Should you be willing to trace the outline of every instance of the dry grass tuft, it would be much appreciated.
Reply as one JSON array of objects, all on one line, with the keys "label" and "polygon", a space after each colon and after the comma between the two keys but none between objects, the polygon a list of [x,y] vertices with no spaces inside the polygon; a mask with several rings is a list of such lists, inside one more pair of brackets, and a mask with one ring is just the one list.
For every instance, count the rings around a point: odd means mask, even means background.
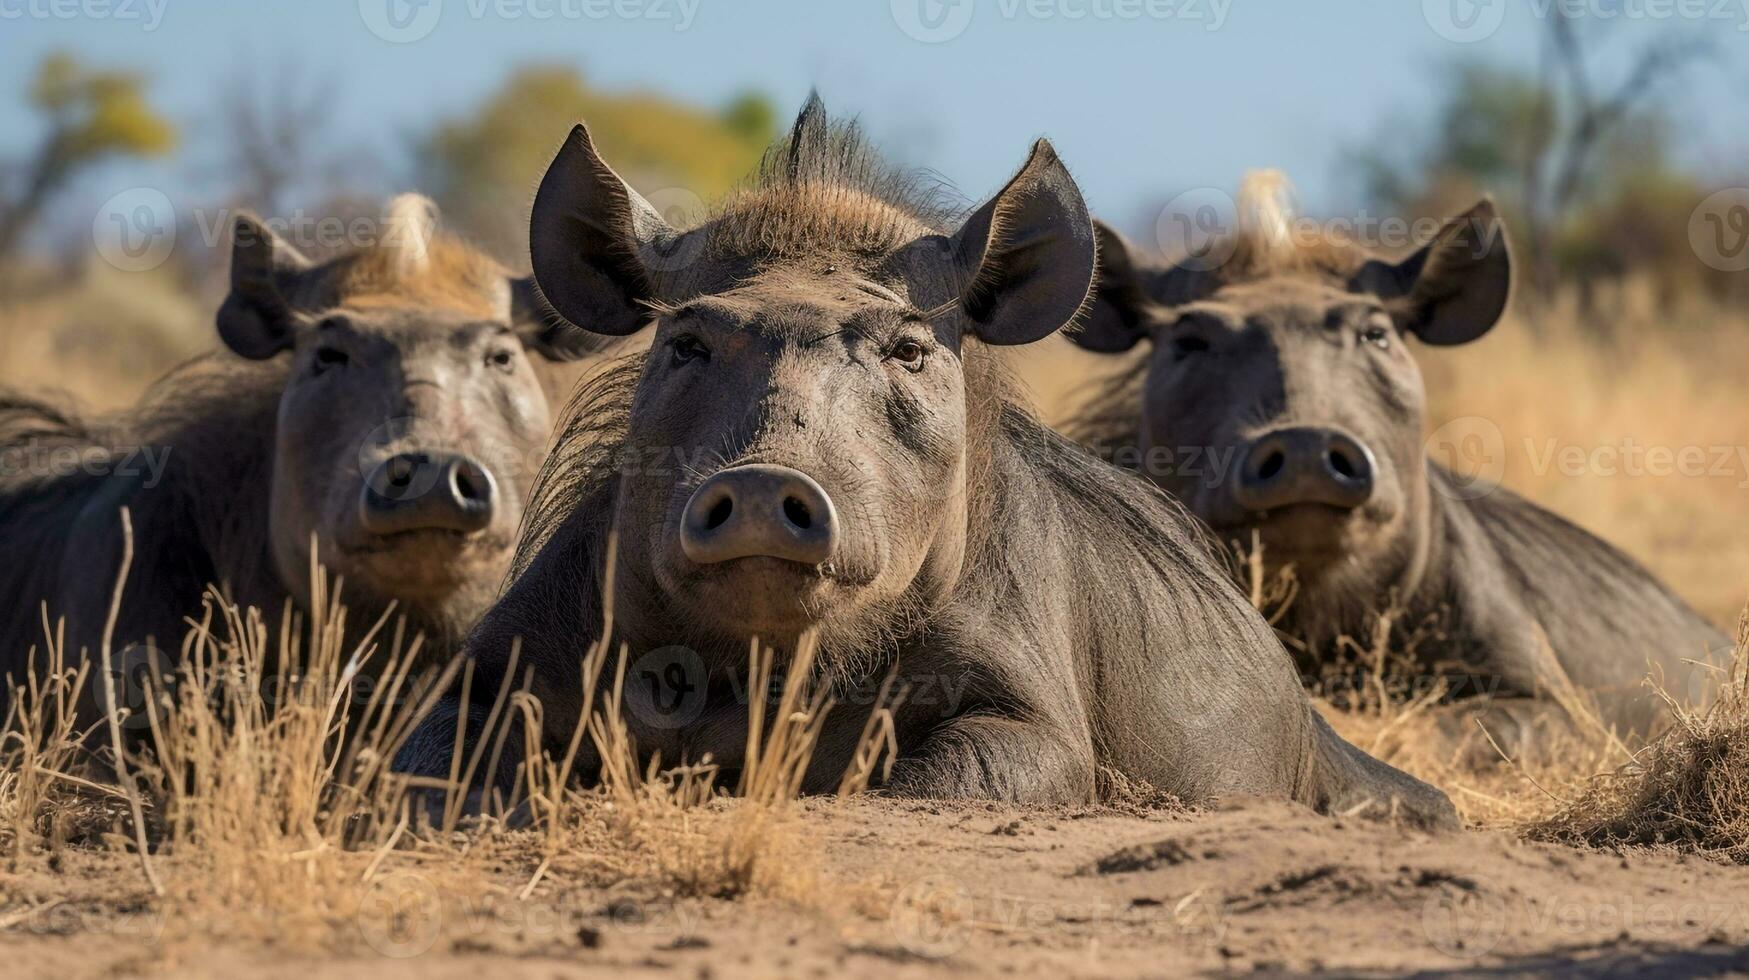
[{"label": "dry grass tuft", "polygon": [[1710,707],[1694,709],[1660,689],[1675,723],[1668,731],[1636,753],[1628,763],[1589,782],[1581,796],[1528,829],[1531,837],[1603,847],[1648,846],[1675,848],[1738,864],[1749,864],[1749,610],[1739,620],[1737,648],[1731,666],[1720,674]]},{"label": "dry grass tuft", "polygon": [[[70,820],[92,796],[115,798],[116,790],[75,774],[82,766],[84,732],[79,730],[78,707],[89,676],[89,664],[81,661],[76,669],[70,666],[65,651],[65,623],[50,624],[46,607],[42,612],[45,644],[42,654],[43,673],[30,672],[22,679],[7,678],[8,702],[0,727],[0,845],[13,859],[41,847],[57,848],[65,843]],[[38,660],[36,649],[31,650],[32,660]]]},{"label": "dry grass tuft", "polygon": [[[1401,608],[1391,605],[1374,614],[1365,637],[1340,636],[1318,676],[1308,678],[1315,704],[1336,731],[1365,752],[1447,791],[1465,822],[1478,827],[1519,831],[1575,797],[1593,774],[1608,770],[1631,756],[1612,728],[1604,723],[1589,698],[1573,688],[1547,692],[1553,708],[1509,754],[1501,748],[1485,720],[1490,698],[1454,692],[1449,678],[1428,673],[1420,649],[1443,639],[1437,620],[1407,621]],[[1270,585],[1262,584],[1260,550],[1255,544],[1249,553],[1240,553],[1240,568],[1251,568],[1251,596],[1266,616],[1277,617],[1292,598],[1293,569],[1283,569]]]}]

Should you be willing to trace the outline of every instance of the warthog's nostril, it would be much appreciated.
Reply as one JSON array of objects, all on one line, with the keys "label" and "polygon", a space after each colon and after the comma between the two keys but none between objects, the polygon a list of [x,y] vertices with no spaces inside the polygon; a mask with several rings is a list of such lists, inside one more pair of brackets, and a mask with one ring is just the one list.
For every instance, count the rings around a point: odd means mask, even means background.
[{"label": "warthog's nostril", "polygon": [[1278,450],[1269,454],[1262,462],[1257,471],[1257,475],[1260,479],[1267,480],[1272,478],[1281,472],[1285,464],[1285,456]]},{"label": "warthog's nostril", "polygon": [[464,502],[490,503],[493,489],[490,477],[477,465],[467,461],[460,461],[456,466],[453,473],[453,485],[458,499]]},{"label": "warthog's nostril", "polygon": [[722,526],[731,517],[733,510],[733,499],[726,494],[721,500],[711,507],[706,517],[705,526],[706,530],[714,530]]},{"label": "warthog's nostril", "polygon": [[1371,451],[1356,438],[1333,428],[1300,427],[1275,430],[1257,438],[1247,451],[1246,462],[1233,489],[1234,501],[1246,510],[1257,513],[1297,504],[1312,503],[1347,509],[1359,507],[1371,498],[1374,486],[1374,461]]},{"label": "warthog's nostril", "polygon": [[483,465],[468,457],[442,452],[407,452],[386,459],[367,475],[359,503],[359,523],[365,531],[380,536],[420,530],[477,531],[489,525],[494,516],[496,488],[494,477]]},{"label": "warthog's nostril", "polygon": [[679,544],[689,559],[702,565],[750,557],[780,558],[808,565],[821,565],[833,558],[838,532],[835,509],[824,489],[814,479],[795,469],[769,464],[746,464],[721,470],[698,487],[685,505],[680,519]]},{"label": "warthog's nostril", "polygon": [[403,490],[410,486],[417,468],[416,457],[403,455],[392,458],[388,463],[388,467],[386,472],[388,486]]}]

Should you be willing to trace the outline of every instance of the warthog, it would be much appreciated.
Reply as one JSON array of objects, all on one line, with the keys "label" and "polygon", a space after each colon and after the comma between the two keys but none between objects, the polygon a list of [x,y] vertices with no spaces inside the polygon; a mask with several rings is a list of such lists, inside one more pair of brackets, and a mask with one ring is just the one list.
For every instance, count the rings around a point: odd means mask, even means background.
[{"label": "warthog", "polygon": [[435,650],[452,649],[490,603],[508,565],[525,496],[551,433],[551,409],[530,357],[577,357],[590,345],[549,333],[532,311],[532,283],[512,279],[497,263],[436,228],[436,209],[421,196],[395,198],[376,244],[314,264],[250,215],[235,221],[230,292],[217,314],[218,334],[231,352],[202,356],[159,381],[137,406],[112,418],[85,420],[15,395],[0,402],[0,592],[0,665],[17,677],[31,645],[42,645],[40,602],[69,623],[71,650],[96,647],[121,560],[120,508],[130,509],[136,553],[115,636],[116,648],[151,641],[175,651],[209,583],[276,619],[287,596],[309,598],[312,554],[343,579],[350,617],[369,625],[392,599]]},{"label": "warthog", "polygon": [[[638,699],[625,720],[642,753],[740,766],[750,704],[738,695],[752,636],[788,652],[810,631],[818,638],[821,676],[838,694],[805,783],[814,792],[836,784],[869,713],[868,695],[890,671],[916,695],[897,712],[897,757],[884,788],[898,794],[1036,801],[1086,801],[1103,766],[1195,801],[1230,792],[1277,794],[1333,810],[1372,804],[1435,825],[1455,822],[1446,797],[1341,741],[1314,713],[1277,639],[1199,544],[1191,521],[1155,489],[1056,435],[1020,406],[996,350],[1049,337],[1083,308],[1095,268],[1093,228],[1077,187],[1049,144],[1040,140],[1015,178],[952,231],[932,198],[882,164],[851,125],[831,124],[814,98],[750,184],[694,229],[673,229],[603,162],[584,127],[575,127],[545,175],[532,212],[531,253],[542,294],[576,328],[619,335],[654,327],[650,352],[596,389],[588,417],[561,434],[537,488],[511,583],[467,643],[477,665],[466,722],[476,741],[520,637],[516,684],[527,674],[544,709],[543,742],[561,756],[580,714],[579,647],[603,629],[603,563],[610,532],[618,529],[611,639],[628,645]],[[400,756],[404,771],[445,774],[462,707],[442,703]],[[508,760],[491,778],[507,786],[515,772]],[[600,763],[584,745],[579,773]]]},{"label": "warthog", "polygon": [[1347,243],[1281,232],[1291,220],[1271,187],[1275,175],[1257,175],[1241,194],[1242,228],[1196,255],[1168,264],[1145,259],[1102,225],[1102,279],[1094,315],[1073,340],[1088,350],[1117,353],[1146,341],[1149,353],[1093,400],[1095,410],[1070,433],[1145,471],[1229,541],[1260,541],[1266,569],[1292,565],[1300,589],[1278,626],[1307,645],[1306,669],[1324,666],[1339,636],[1366,638],[1380,613],[1394,614],[1399,647],[1412,646],[1421,670],[1452,682],[1454,694],[1493,693],[1490,725],[1509,739],[1544,709],[1528,700],[1578,688],[1595,696],[1606,721],[1640,732],[1655,723],[1659,701],[1642,683],[1650,663],[1680,695],[1698,686],[1685,660],[1728,650],[1726,638],[1621,551],[1512,493],[1473,481],[1429,459],[1423,444],[1425,390],[1411,342],[1440,346],[1472,342],[1493,328],[1508,304],[1512,263],[1500,220],[1487,199],[1445,223],[1429,243],[1397,262]]}]

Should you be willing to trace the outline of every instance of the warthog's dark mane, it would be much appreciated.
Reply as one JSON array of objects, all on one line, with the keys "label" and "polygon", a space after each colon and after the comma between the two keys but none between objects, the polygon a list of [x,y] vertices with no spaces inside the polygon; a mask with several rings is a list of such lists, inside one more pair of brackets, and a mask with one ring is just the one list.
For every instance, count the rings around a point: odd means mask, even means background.
[{"label": "warthog's dark mane", "polygon": [[753,176],[719,201],[708,224],[711,247],[739,255],[789,256],[832,249],[877,256],[891,252],[923,234],[951,227],[968,209],[937,174],[893,166],[885,161],[855,121],[810,119],[806,109],[795,130],[768,148]]},{"label": "warthog's dark mane", "polygon": [[1117,370],[1105,373],[1092,381],[1088,392],[1079,399],[1058,428],[1067,437],[1098,455],[1119,465],[1125,465],[1124,455],[1140,446],[1141,399],[1149,371],[1148,351],[1144,349],[1140,354],[1131,353]]}]

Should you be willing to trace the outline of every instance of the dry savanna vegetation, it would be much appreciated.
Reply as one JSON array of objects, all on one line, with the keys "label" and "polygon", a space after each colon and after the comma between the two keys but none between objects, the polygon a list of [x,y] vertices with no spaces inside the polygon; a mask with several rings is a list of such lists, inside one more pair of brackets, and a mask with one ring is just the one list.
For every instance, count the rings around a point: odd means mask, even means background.
[{"label": "dry savanna vegetation", "polygon": [[[534,753],[509,799],[494,794],[473,817],[456,790],[539,722],[540,705],[517,683],[496,692],[486,738],[442,781],[413,784],[386,766],[437,687],[468,674],[413,675],[419,642],[387,617],[348,646],[343,585],[320,577],[309,611],[235,609],[213,594],[174,658],[97,671],[115,652],[66,650],[53,610],[42,611],[46,674],[11,680],[0,752],[0,927],[28,970],[60,970],[73,950],[90,970],[214,973],[312,956],[378,973],[499,956],[512,969],[686,967],[752,976],[769,970],[926,971],[974,959],[1029,970],[1088,970],[1072,951],[1099,951],[1101,970],[1147,972],[1164,948],[1186,969],[1347,964],[1380,968],[1536,956],[1552,947],[1548,920],[1502,910],[1615,909],[1556,939],[1570,947],[1594,938],[1600,963],[1708,963],[1710,944],[1749,940],[1749,920],[1730,904],[1657,932],[1619,905],[1650,881],[1715,893],[1745,888],[1749,832],[1749,650],[1719,670],[1709,708],[1678,705],[1670,731],[1647,744],[1623,742],[1572,699],[1573,724],[1504,759],[1482,727],[1454,741],[1430,721],[1439,686],[1390,687],[1389,624],[1349,645],[1361,683],[1320,703],[1330,721],[1356,745],[1446,789],[1473,830],[1453,840],[1321,817],[1278,803],[1239,800],[1200,812],[1114,779],[1102,803],[1074,809],[899,803],[861,794],[890,756],[880,715],[835,799],[798,799],[797,790],[826,701],[807,687],[807,656],[782,664],[753,644],[747,682],[759,691],[783,674],[776,721],[749,734],[749,766],[724,781],[708,759],[640,762],[619,718],[626,676],[622,653],[595,642],[581,649],[585,703],[602,695],[562,758]],[[1486,419],[1499,429],[1506,484],[1606,535],[1649,565],[1722,625],[1734,625],[1749,578],[1742,469],[1688,476],[1543,466],[1547,442],[1584,447],[1730,445],[1749,429],[1749,401],[1731,367],[1749,354],[1749,324],[1705,311],[1657,329],[1628,303],[1605,343],[1569,312],[1510,322],[1474,347],[1424,354],[1434,427],[1461,416]],[[95,280],[7,305],[5,383],[66,377],[85,400],[116,406],[159,367],[207,342],[187,305],[137,303],[139,349],[80,342],[79,322],[111,287]],[[1046,415],[1068,413],[1104,364],[1061,346],[1030,356],[1023,369]],[[72,707],[86,694],[118,707],[114,722],[82,729]],[[605,760],[598,786],[568,778],[577,748],[587,743]],[[1265,609],[1292,600],[1292,587],[1257,581],[1252,594]],[[1331,938],[1312,944],[1290,939],[1311,921]],[[1339,911],[1344,902],[1377,909],[1372,917]]]},{"label": "dry savanna vegetation", "polygon": [[[1066,807],[891,799],[873,790],[894,754],[893,713],[908,693],[888,686],[833,794],[799,795],[830,698],[810,681],[810,647],[784,659],[750,638],[743,691],[773,692],[732,772],[710,759],[644,759],[627,726],[641,679],[611,643],[576,637],[582,718],[557,751],[542,751],[542,707],[514,656],[473,743],[459,733],[449,773],[417,780],[391,771],[396,752],[451,684],[479,695],[471,663],[441,660],[396,616],[349,622],[348,587],[312,562],[313,593],[287,608],[238,608],[215,589],[165,652],[114,648],[115,622],[70,624],[32,596],[0,596],[39,617],[29,675],[0,678],[0,976],[568,977],[573,976],[1143,976],[1240,973],[1749,974],[1749,277],[1730,261],[1749,242],[1741,134],[1691,118],[1729,116],[1691,97],[1740,73],[1740,41],[1687,9],[1619,19],[1566,2],[1515,12],[1495,42],[1447,46],[1432,2],[1410,11],[1237,16],[1221,36],[1109,17],[984,17],[961,43],[918,47],[895,2],[876,31],[829,21],[855,5],[744,5],[731,20],[767,40],[826,23],[796,54],[867,107],[904,100],[888,149],[954,171],[966,160],[936,150],[984,142],[995,131],[948,94],[1039,36],[1059,73],[1033,72],[1061,98],[1022,101],[1092,180],[1094,152],[1154,161],[1138,131],[1182,133],[1152,187],[1099,186],[1107,220],[1159,240],[1183,200],[1170,175],[1209,172],[1228,116],[1299,177],[1330,162],[1359,201],[1406,220],[1451,215],[1490,194],[1512,239],[1518,303],[1477,343],[1414,350],[1427,386],[1427,452],[1463,474],[1498,482],[1620,546],[1739,642],[1701,691],[1647,687],[1671,707],[1668,728],[1651,739],[1622,737],[1575,691],[1552,691],[1566,722],[1501,745],[1483,721],[1451,726],[1442,682],[1405,669],[1422,635],[1384,607],[1313,691],[1316,707],[1348,741],[1447,792],[1467,827],[1455,834],[1243,797],[1194,807],[1107,771],[1096,800]],[[590,45],[646,45],[631,62],[665,65],[716,26],[671,40],[648,3],[653,32],[527,15],[545,62],[523,62],[502,47],[513,4],[449,15],[438,36],[467,37],[469,72],[440,62],[450,48],[397,44],[354,58],[371,6],[236,4],[86,52],[40,50],[0,150],[0,386],[87,412],[122,412],[171,367],[216,347],[232,216],[367,222],[386,193],[428,193],[460,234],[519,271],[529,259],[529,193],[578,119],[623,178],[680,226],[745,175],[780,129],[781,107],[760,89],[712,91],[707,79],[787,89],[797,63],[741,57],[725,22],[709,46],[730,52],[727,77],[702,58],[682,82],[619,90]],[[1056,337],[1020,352],[1020,370],[1046,420],[1066,421],[1122,359],[1087,354]],[[1197,99],[1158,98],[1209,50],[1288,83],[1287,127],[1242,101],[1256,85],[1205,86]],[[1111,58],[1091,73],[1061,59],[1068,30],[1177,46],[1182,57]],[[1267,576],[1253,542],[1230,542],[1254,605],[1277,618],[1298,598],[1292,574]],[[1352,58],[1329,59],[1314,26],[1341,44],[1407,54],[1415,83],[1378,85]],[[127,26],[120,5],[91,4],[56,39]],[[1049,115],[1054,102],[1111,128],[1091,151]],[[23,67],[55,3],[6,28]],[[87,570],[113,596],[147,583],[126,563]],[[158,184],[194,183],[166,215],[139,203]],[[167,233],[172,254],[142,272],[129,258]],[[517,757],[509,791],[463,792]],[[362,242],[299,241],[311,259]],[[497,85],[459,102],[489,64]],[[103,630],[96,650],[68,642]]]}]

